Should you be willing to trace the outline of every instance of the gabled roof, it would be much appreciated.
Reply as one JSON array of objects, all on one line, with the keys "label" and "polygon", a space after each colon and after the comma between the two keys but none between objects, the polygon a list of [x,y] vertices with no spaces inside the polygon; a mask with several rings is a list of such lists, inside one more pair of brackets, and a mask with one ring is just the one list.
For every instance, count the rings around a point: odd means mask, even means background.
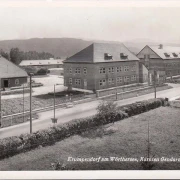
[{"label": "gabled roof", "polygon": [[[163,46],[160,50],[159,45],[157,46],[149,46],[155,53],[163,59],[176,59],[180,58],[180,47],[172,46]],[[173,55],[174,53],[178,55],[177,56]],[[167,56],[168,55],[170,56]]]},{"label": "gabled roof", "polygon": [[45,60],[22,60],[20,64],[18,65],[23,66],[39,65],[54,65],[63,64],[63,61],[65,60],[61,59],[49,59]]},{"label": "gabled roof", "polygon": [[19,67],[8,60],[1,56],[0,57],[0,79],[3,78],[23,77],[27,77],[28,76],[26,72],[27,71],[25,71]]},{"label": "gabled roof", "polygon": [[[121,44],[103,43],[94,43],[74,55],[68,58],[64,61],[64,63],[69,62],[77,62],[92,63],[107,62],[124,61],[139,60],[133,53],[129,51],[127,47],[123,46],[125,45],[121,43]],[[112,56],[112,59],[110,60],[105,60],[104,55],[107,54],[108,54]],[[119,55],[122,53],[126,55],[127,55],[127,59],[124,58]]]}]

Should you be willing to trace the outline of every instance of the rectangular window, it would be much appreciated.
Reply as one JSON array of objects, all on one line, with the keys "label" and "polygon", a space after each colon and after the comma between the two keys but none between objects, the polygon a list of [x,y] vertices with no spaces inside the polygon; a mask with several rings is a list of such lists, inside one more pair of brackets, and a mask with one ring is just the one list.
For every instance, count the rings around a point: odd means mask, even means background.
[{"label": "rectangular window", "polygon": [[106,72],[105,68],[103,67],[102,66],[99,70],[100,74],[105,74]]},{"label": "rectangular window", "polygon": [[72,68],[69,68],[69,73],[72,74]]},{"label": "rectangular window", "polygon": [[124,53],[120,53],[120,59],[127,59],[128,57],[128,55]]},{"label": "rectangular window", "polygon": [[165,57],[168,57],[166,58],[170,57],[170,54],[169,53],[164,53]]},{"label": "rectangular window", "polygon": [[113,78],[109,78],[108,81],[109,85],[114,84],[114,79]]},{"label": "rectangular window", "polygon": [[104,79],[100,80],[99,81],[99,85],[101,86],[105,86],[106,84],[106,80]]},{"label": "rectangular window", "polygon": [[112,60],[113,58],[113,56],[112,55],[108,53],[104,53],[104,59],[107,60]]},{"label": "rectangular window", "polygon": [[75,85],[81,85],[81,79],[75,79]]},{"label": "rectangular window", "polygon": [[114,69],[116,68],[113,67],[109,67],[108,72],[110,73],[114,73]]},{"label": "rectangular window", "polygon": [[19,79],[15,79],[15,84],[18,85],[19,85]]},{"label": "rectangular window", "polygon": [[131,77],[131,81],[136,81],[136,75],[132,75]]},{"label": "rectangular window", "polygon": [[117,73],[118,73],[122,71],[122,66],[118,67],[117,68]]},{"label": "rectangular window", "polygon": [[72,78],[69,78],[69,84],[72,84]]},{"label": "rectangular window", "polygon": [[125,72],[129,71],[129,66],[124,66],[124,70]]},{"label": "rectangular window", "polygon": [[129,82],[130,80],[129,76],[124,76],[124,82]]},{"label": "rectangular window", "polygon": [[117,77],[116,80],[117,83],[122,83],[123,80],[122,77]]},{"label": "rectangular window", "polygon": [[178,57],[178,54],[174,52],[175,53],[172,53],[174,57]]},{"label": "rectangular window", "polygon": [[81,68],[76,68],[75,71],[76,74],[80,74],[81,72]]},{"label": "rectangular window", "polygon": [[136,71],[136,65],[133,65],[131,70],[134,71]]},{"label": "rectangular window", "polygon": [[83,70],[84,74],[87,74],[87,68],[84,68]]}]

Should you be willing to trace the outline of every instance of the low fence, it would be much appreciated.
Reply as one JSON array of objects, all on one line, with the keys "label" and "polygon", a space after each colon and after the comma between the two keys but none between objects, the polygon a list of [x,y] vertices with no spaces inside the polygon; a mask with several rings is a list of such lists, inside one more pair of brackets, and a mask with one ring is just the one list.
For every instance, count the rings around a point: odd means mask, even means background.
[{"label": "low fence", "polygon": [[[110,95],[102,97],[99,97],[99,99],[104,99],[108,100],[108,98],[112,100],[116,99],[117,100],[121,100],[134,97],[143,95],[151,93],[155,92],[154,91],[154,87],[143,87],[145,88],[134,89],[134,90],[118,93],[110,94]],[[156,87],[156,91],[158,91],[167,89],[172,88],[167,85],[163,85],[163,86]]]},{"label": "low fence", "polygon": [[[1,95],[6,95],[19,94],[23,94],[23,89],[17,89],[13,90],[1,91]],[[30,92],[30,88],[24,88],[24,93],[29,93]]]},{"label": "low fence", "polygon": [[138,89],[142,87],[147,87],[147,85],[139,84],[132,84],[130,85],[122,86],[110,88],[101,90],[97,90],[96,93],[97,97],[100,97],[109,95],[117,93],[121,93],[129,91]]},{"label": "low fence", "polygon": [[[9,115],[3,116],[2,119],[1,127],[6,127],[18,124],[29,121],[30,113],[30,111],[26,111],[23,113],[24,112]],[[56,110],[57,108],[61,108],[66,107],[67,103],[72,102],[73,102],[74,105],[82,103],[89,102],[94,100],[93,98],[83,97],[83,100],[81,97],[81,99],[76,97],[76,99],[74,98],[71,99],[75,101],[72,101],[69,99],[59,104],[56,104],[55,106]],[[52,110],[54,109],[54,105],[50,106],[49,106],[36,109],[32,110],[32,119],[35,120],[33,119],[38,119],[38,117],[37,113],[43,112],[45,111]]]}]

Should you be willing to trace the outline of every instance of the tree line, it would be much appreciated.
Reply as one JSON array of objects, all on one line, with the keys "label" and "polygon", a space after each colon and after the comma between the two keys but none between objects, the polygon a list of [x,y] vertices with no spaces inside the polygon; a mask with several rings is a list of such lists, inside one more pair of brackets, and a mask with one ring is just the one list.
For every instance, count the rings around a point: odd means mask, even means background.
[{"label": "tree line", "polygon": [[18,65],[19,65],[22,60],[41,60],[45,59],[54,58],[54,55],[50,54],[52,53],[44,52],[28,51],[29,52],[20,51],[19,48],[11,48],[10,52],[8,53],[1,49],[0,51],[0,55]]}]

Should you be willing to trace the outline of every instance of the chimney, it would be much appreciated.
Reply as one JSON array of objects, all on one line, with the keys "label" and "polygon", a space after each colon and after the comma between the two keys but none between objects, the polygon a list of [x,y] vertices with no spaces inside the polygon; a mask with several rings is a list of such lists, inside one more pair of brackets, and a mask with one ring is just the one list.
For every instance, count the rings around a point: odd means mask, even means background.
[{"label": "chimney", "polygon": [[160,44],[159,47],[159,49],[163,49],[163,44]]}]

